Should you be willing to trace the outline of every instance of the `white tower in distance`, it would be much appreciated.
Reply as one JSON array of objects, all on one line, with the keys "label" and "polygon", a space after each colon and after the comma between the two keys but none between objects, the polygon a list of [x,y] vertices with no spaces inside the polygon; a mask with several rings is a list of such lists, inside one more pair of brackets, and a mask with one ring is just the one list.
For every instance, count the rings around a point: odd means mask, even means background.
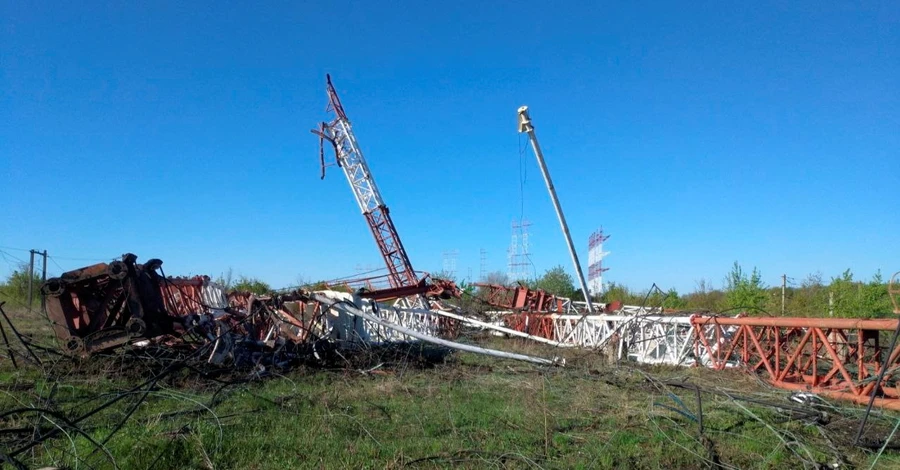
[{"label": "white tower in distance", "polygon": [[604,289],[602,277],[604,272],[610,268],[602,268],[602,262],[603,258],[610,253],[603,251],[603,242],[609,239],[609,236],[604,234],[602,227],[592,234],[589,239],[589,255],[588,260],[589,264],[588,275],[588,288],[592,296],[602,294]]}]

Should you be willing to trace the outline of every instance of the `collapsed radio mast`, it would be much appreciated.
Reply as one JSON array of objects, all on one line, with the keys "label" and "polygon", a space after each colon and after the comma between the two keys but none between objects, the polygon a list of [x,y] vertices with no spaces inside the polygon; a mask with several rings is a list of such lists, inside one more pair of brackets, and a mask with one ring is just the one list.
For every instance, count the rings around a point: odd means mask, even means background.
[{"label": "collapsed radio mast", "polygon": [[[359,207],[367,222],[388,270],[388,279],[392,288],[397,289],[418,286],[420,282],[413,268],[386,206],[351,128],[351,124],[345,112],[329,75],[327,75],[327,85],[328,105],[326,110],[334,113],[334,119],[329,122],[322,122],[317,130],[311,131],[320,137],[320,158],[322,165],[322,178],[324,178],[324,140],[329,141],[334,147],[337,164],[343,171],[349,183]],[[427,308],[428,305],[423,295],[418,295],[421,306]]]}]

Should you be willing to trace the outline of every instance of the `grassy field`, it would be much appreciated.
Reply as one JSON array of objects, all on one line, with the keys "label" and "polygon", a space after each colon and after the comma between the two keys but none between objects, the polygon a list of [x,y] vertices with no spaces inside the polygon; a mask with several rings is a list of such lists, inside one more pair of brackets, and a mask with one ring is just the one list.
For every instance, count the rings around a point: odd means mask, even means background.
[{"label": "grassy field", "polygon": [[[165,469],[169,468],[250,469],[313,468],[710,468],[869,468],[900,468],[900,454],[889,450],[880,455],[851,446],[861,410],[857,407],[824,407],[811,413],[790,412],[789,392],[773,389],[742,373],[685,368],[639,366],[629,363],[611,363],[596,352],[566,351],[567,367],[547,368],[467,354],[454,354],[437,364],[374,356],[347,367],[303,367],[255,380],[246,371],[205,378],[185,368],[159,382],[135,408],[144,391],[124,395],[122,400],[71,427],[58,416],[18,413],[3,417],[0,429],[27,428],[60,429],[58,436],[16,456],[28,466],[50,465],[71,468]],[[8,359],[0,359],[0,412],[25,407],[51,408],[72,419],[127,391],[163,366],[136,361],[122,353],[79,363],[63,361],[13,369]],[[494,347],[549,356],[561,353],[515,340],[488,338],[480,340]],[[873,442],[890,434],[896,416],[876,415],[868,436]],[[697,394],[670,384],[687,383],[701,386],[703,433],[699,428]],[[0,451],[8,453],[19,447],[12,434],[0,432]],[[41,336],[41,324],[18,315],[17,323]],[[127,415],[126,423],[104,444],[104,440]],[[784,408],[747,401],[742,398],[782,404]]]}]

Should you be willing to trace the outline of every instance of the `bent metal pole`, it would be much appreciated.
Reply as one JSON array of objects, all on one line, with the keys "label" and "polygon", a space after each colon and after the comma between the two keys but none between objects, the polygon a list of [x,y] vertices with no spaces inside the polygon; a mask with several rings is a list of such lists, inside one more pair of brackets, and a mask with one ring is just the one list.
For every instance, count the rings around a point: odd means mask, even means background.
[{"label": "bent metal pole", "polygon": [[521,133],[527,133],[538,162],[557,215],[577,274],[586,303],[587,309],[589,313],[594,313],[593,307],[579,260],[571,238],[567,223],[556,194],[555,189],[545,162],[529,115],[527,106],[521,106],[518,110],[518,131]]}]

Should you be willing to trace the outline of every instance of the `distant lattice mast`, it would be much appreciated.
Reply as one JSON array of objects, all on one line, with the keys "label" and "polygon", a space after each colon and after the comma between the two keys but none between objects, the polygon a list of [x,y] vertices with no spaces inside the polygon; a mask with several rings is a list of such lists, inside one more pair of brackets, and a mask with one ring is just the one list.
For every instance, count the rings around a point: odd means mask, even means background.
[{"label": "distant lattice mast", "polygon": [[602,261],[609,252],[603,252],[603,242],[609,239],[609,236],[604,234],[603,228],[601,228],[589,236],[589,256],[588,283],[589,289],[592,295],[599,295],[603,293],[603,273],[609,269],[602,267]]},{"label": "distant lattice mast", "polygon": [[451,279],[455,279],[457,268],[457,258],[460,250],[453,249],[455,250],[443,251],[443,270],[442,274],[450,278]]},{"label": "distant lattice mast", "polygon": [[510,246],[508,250],[508,269],[507,274],[510,281],[525,280],[530,278],[530,256],[529,247],[528,228],[532,223],[523,218],[521,221],[512,221],[512,233]]}]

